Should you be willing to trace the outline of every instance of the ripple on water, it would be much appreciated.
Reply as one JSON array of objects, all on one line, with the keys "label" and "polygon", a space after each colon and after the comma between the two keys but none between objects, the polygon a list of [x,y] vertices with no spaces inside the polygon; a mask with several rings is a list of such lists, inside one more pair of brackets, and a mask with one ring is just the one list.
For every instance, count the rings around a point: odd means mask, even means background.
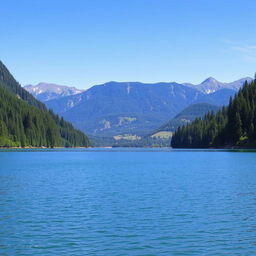
[{"label": "ripple on water", "polygon": [[44,151],[4,151],[0,152],[1,161],[0,174],[0,255],[95,255],[99,256],[150,255],[255,255],[256,247],[255,237],[256,223],[255,206],[256,192],[256,160],[254,153],[186,151],[147,151],[137,150],[137,152],[116,150],[72,151]]}]

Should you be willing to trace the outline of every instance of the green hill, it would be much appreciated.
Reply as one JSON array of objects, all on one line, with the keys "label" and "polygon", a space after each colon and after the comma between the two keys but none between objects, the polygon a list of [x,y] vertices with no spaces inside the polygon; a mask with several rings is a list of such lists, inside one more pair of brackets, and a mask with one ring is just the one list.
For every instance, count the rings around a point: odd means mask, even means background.
[{"label": "green hill", "polygon": [[207,112],[215,112],[220,108],[217,106],[205,103],[195,104],[188,107],[183,110],[171,120],[153,132],[145,136],[137,136],[130,134],[120,135],[112,137],[101,137],[91,136],[90,138],[94,146],[98,146],[127,147],[167,147],[170,145],[170,139],[175,130],[180,126],[185,125],[193,121],[195,118],[204,116]]},{"label": "green hill", "polygon": [[12,146],[23,147],[27,146],[38,147],[54,147],[63,146],[67,147],[80,146],[85,147],[89,146],[89,140],[83,133],[73,128],[71,124],[67,122],[47,109],[44,104],[35,99],[32,95],[22,88],[18,82],[14,78],[1,61],[0,63],[0,146],[3,147]]},{"label": "green hill", "polygon": [[195,104],[191,105],[183,110],[177,115],[172,119],[163,125],[158,129],[156,130],[156,134],[157,132],[166,131],[173,132],[180,126],[186,125],[186,124],[190,123],[198,117],[202,117],[203,116],[207,113],[212,111],[216,112],[220,107],[211,104],[205,103],[197,103],[199,104]]},{"label": "green hill", "polygon": [[245,83],[242,89],[240,89],[233,99],[230,99],[229,105],[223,108],[215,114],[213,113],[209,113],[202,118],[198,118],[190,124],[179,128],[173,135],[171,143],[172,147],[177,148],[198,148],[221,147],[241,147],[256,148],[256,80],[254,80],[250,83],[245,82]]}]

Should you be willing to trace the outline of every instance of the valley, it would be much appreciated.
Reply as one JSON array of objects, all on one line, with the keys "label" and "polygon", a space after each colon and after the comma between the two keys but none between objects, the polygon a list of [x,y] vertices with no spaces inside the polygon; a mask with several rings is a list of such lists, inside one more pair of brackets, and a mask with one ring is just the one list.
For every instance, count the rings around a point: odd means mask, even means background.
[{"label": "valley", "polygon": [[217,111],[219,108],[228,104],[230,97],[233,97],[245,81],[252,81],[250,77],[243,78],[233,82],[227,83],[220,82],[211,77],[196,85],[189,83],[164,82],[151,84],[147,83],[133,82],[110,82],[103,84],[93,86],[87,90],[81,90],[74,87],[64,86],[48,83],[40,83],[35,86],[31,85],[23,87],[27,90],[39,100],[43,102],[47,107],[63,117],[74,125],[78,129],[86,133],[94,146],[169,146],[172,133],[180,126],[189,123],[198,117],[201,117],[209,111]]}]

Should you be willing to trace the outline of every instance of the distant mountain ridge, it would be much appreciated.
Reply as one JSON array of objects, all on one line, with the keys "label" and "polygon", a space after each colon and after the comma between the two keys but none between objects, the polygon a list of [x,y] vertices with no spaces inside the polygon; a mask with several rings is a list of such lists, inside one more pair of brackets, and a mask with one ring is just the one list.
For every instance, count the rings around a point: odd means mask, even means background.
[{"label": "distant mountain ridge", "polygon": [[[60,85],[52,83],[41,82],[36,85],[27,85],[23,87],[35,97],[41,101],[45,102],[46,101],[51,100],[62,97],[74,95],[79,94],[86,90],[78,89],[76,87],[64,85]],[[243,85],[245,81],[250,81],[254,80],[250,77],[246,77],[229,83],[221,82],[212,77],[209,77],[199,84],[170,82],[167,84],[179,84],[196,89],[206,94],[210,94],[223,89],[237,90]],[[111,83],[115,83],[115,81],[104,83],[106,84]],[[145,82],[140,84],[146,84]],[[157,84],[162,84],[160,83],[154,83]],[[128,83],[130,82],[125,82]]]},{"label": "distant mountain ridge", "polygon": [[[227,105],[229,100],[230,96],[234,96],[245,80],[251,81],[251,78],[243,78],[231,83],[222,83],[213,78],[209,78],[198,85],[194,85],[186,83],[180,84],[174,82],[149,84],[137,82],[110,82],[103,84],[94,86],[83,92],[68,96],[59,96],[51,100],[44,101],[48,108],[52,109],[72,123],[77,128],[85,132],[94,136],[112,136],[123,134],[134,134],[139,136],[143,136],[158,128],[191,104],[204,103],[220,106]],[[39,98],[40,94],[34,96]]]},{"label": "distant mountain ridge", "polygon": [[63,85],[59,85],[52,83],[46,83],[42,82],[35,85],[28,85],[24,86],[24,90],[25,89],[40,101],[45,102],[49,100],[58,99],[56,98],[63,97],[73,95],[75,95],[83,92],[85,90],[80,90],[75,87],[72,87]]},{"label": "distant mountain ridge", "polygon": [[204,92],[202,93],[210,94],[222,89],[227,89],[236,90],[236,91],[240,88],[241,88],[245,81],[252,81],[253,79],[249,77],[246,77],[235,81],[230,83],[226,83],[220,82],[214,78],[213,77],[209,77],[201,83],[197,85],[187,83],[183,84],[186,85],[192,88],[194,88],[198,90]]},{"label": "distant mountain ridge", "polygon": [[103,85],[94,86],[81,94],[61,98],[46,102],[47,106],[68,119],[80,129],[89,131],[90,134],[97,135],[111,136],[124,133],[141,133],[148,132],[155,128],[157,123],[158,124],[167,119],[171,118],[173,114],[182,109],[187,105],[191,103],[198,98],[198,93],[196,90],[174,83],[145,84],[136,82],[128,83],[109,82]]},{"label": "distant mountain ridge", "polygon": [[255,106],[256,98],[256,79],[249,83],[245,82],[243,87],[229,103],[228,106],[224,107],[216,113],[208,113],[203,117],[195,120],[189,124],[178,128],[174,134],[171,141],[171,146],[175,148],[247,148],[256,148],[256,110]]}]

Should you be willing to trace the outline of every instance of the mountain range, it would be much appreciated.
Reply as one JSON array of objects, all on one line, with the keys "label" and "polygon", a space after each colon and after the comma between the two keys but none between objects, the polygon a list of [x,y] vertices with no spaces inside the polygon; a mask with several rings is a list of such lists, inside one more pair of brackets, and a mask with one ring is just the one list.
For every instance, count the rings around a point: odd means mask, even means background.
[{"label": "mountain range", "polygon": [[42,82],[36,85],[26,85],[24,88],[35,97],[39,100],[43,102],[44,102],[62,97],[67,96],[78,94],[83,92],[85,90],[80,90],[74,87],[71,87],[63,85],[59,85],[52,83],[46,83]]},{"label": "mountain range", "polygon": [[[42,83],[35,86],[26,86],[25,89],[30,91],[36,98],[44,102],[46,106],[62,116],[76,127],[90,135],[112,137],[127,134],[141,136],[148,134],[157,129],[162,125],[170,120],[187,107],[193,104],[204,103],[220,106],[227,105],[229,100],[238,90],[246,80],[250,81],[253,79],[248,77],[229,83],[220,82],[211,77],[196,85],[188,83],[181,84],[173,82],[149,84],[150,83],[130,82],[110,82],[103,84],[94,86],[85,91],[79,92],[76,88],[72,92],[68,92],[69,87],[58,86],[49,84],[46,86]],[[65,95],[64,91],[71,94]]]},{"label": "mountain range", "polygon": [[229,104],[216,112],[210,112],[205,115],[202,118],[196,119],[188,125],[179,127],[172,136],[171,145],[176,148],[247,148],[256,148],[256,110],[255,106],[256,98],[256,79],[249,83],[245,83],[242,89],[236,94],[234,98],[230,100]]},{"label": "mountain range", "polygon": [[202,93],[210,94],[222,89],[229,89],[237,91],[240,87],[241,88],[245,81],[250,81],[253,79],[249,77],[247,77],[243,78],[230,83],[227,83],[221,82],[212,77],[209,77],[201,83],[197,85],[186,83],[183,84],[186,85],[192,88],[194,88],[198,90],[204,92]]}]

